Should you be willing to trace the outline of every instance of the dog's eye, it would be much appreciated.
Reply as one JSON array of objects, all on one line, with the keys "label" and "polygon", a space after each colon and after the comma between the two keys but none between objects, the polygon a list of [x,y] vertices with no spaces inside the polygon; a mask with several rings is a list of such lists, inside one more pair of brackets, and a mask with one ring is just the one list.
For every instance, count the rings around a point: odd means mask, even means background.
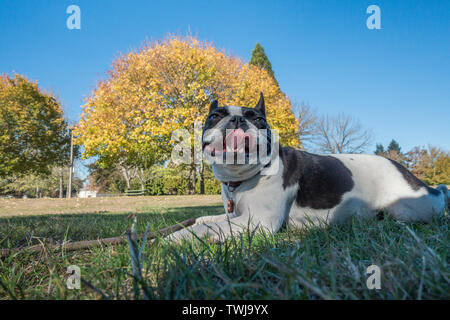
[{"label": "dog's eye", "polygon": [[245,117],[248,118],[253,118],[256,114],[255,112],[250,110],[251,111],[246,111],[244,114]]},{"label": "dog's eye", "polygon": [[217,118],[218,115],[216,114],[211,114],[209,117],[210,120],[212,120],[216,118]]},{"label": "dog's eye", "polygon": [[265,122],[266,120],[262,117],[257,117],[257,119],[256,120],[260,122]]}]

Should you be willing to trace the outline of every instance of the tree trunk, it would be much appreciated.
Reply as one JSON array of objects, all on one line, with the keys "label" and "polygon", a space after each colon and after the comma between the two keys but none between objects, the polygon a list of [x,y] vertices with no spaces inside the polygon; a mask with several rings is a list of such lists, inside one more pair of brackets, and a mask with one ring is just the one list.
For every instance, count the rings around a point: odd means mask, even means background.
[{"label": "tree trunk", "polygon": [[137,175],[141,185],[141,191],[143,196],[145,193],[145,181],[143,169],[139,170],[141,171],[141,177],[139,174]]},{"label": "tree trunk", "polygon": [[68,183],[67,194],[67,198],[71,198],[72,194],[72,185],[73,167],[73,134],[72,129],[70,129],[71,139],[70,150],[70,154],[69,173]]},{"label": "tree trunk", "polygon": [[145,174],[145,170],[142,168],[138,168],[140,169],[136,170],[136,176],[139,180],[140,181],[142,194],[144,195],[145,191],[145,186],[148,179],[147,178]]},{"label": "tree trunk", "polygon": [[120,165],[120,169],[125,181],[126,181],[127,189],[128,190],[130,190],[130,182],[133,177],[129,169],[124,166]]},{"label": "tree trunk", "polygon": [[131,189],[130,184],[130,180],[128,176],[125,177],[126,182],[127,190],[130,190]]},{"label": "tree trunk", "polygon": [[62,166],[59,170],[59,198],[63,198],[63,169]]},{"label": "tree trunk", "polygon": [[204,165],[203,160],[200,164],[200,194],[205,194],[205,189],[204,172]]},{"label": "tree trunk", "polygon": [[193,178],[192,182],[193,186],[193,193],[191,194],[196,194],[196,189],[195,191],[196,183],[197,173],[195,163],[193,166]]},{"label": "tree trunk", "polygon": [[195,194],[195,190],[196,170],[195,170],[196,168],[194,163],[191,163],[189,173],[188,193],[189,194]]}]

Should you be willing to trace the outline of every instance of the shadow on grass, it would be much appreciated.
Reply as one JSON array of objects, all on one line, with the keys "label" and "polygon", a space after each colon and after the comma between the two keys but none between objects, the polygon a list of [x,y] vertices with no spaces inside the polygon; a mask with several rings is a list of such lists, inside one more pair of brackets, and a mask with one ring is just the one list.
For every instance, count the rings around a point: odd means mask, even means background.
[{"label": "shadow on grass", "polygon": [[[133,220],[128,213],[94,213],[92,214],[60,214],[29,216],[21,216],[0,218],[0,247],[6,248],[17,247],[39,243],[38,239],[44,240],[48,243],[59,243],[66,239],[71,241],[90,240],[101,238],[119,236],[124,234],[126,230],[130,228]],[[223,206],[219,205],[201,206],[190,207],[149,209],[148,212],[138,213],[134,213],[137,217],[137,233],[143,233],[148,223],[150,223],[149,231],[155,231],[167,226],[180,222],[186,219],[207,215],[214,215],[223,213]]]},{"label": "shadow on grass", "polygon": [[[181,246],[163,246],[147,261],[145,279],[150,278],[148,285],[157,298],[170,299],[449,299],[448,239],[449,221],[446,217],[435,218],[430,224],[401,223],[388,216],[383,221],[355,219],[346,224],[320,227],[312,226],[301,229],[288,228],[274,235],[257,233],[255,238],[245,234],[237,236],[222,244],[211,244],[201,245],[196,242],[191,244],[187,241]],[[370,290],[367,286],[367,268],[375,263],[381,270],[381,290]],[[154,251],[150,248],[147,255]]]}]

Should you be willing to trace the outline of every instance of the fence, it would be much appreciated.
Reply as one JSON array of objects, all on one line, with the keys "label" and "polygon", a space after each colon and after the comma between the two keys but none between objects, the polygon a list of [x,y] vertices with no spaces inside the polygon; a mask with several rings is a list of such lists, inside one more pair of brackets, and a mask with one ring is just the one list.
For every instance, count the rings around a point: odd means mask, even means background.
[{"label": "fence", "polygon": [[143,190],[126,190],[124,194],[124,195],[129,196],[140,196],[145,195],[147,194],[147,190],[145,189]]},{"label": "fence", "polygon": [[146,195],[148,194],[148,190],[144,189],[146,190],[128,190],[123,193],[98,193],[97,192],[96,197],[112,197],[131,196],[139,196]]}]

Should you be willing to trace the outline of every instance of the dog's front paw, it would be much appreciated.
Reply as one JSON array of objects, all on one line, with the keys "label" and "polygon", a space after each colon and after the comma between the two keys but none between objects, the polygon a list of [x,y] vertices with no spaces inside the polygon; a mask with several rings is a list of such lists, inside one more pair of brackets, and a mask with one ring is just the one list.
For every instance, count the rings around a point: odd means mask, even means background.
[{"label": "dog's front paw", "polygon": [[192,233],[192,228],[187,228],[180,230],[173,233],[165,237],[164,239],[171,242],[179,242],[183,239],[189,239],[194,237]]},{"label": "dog's front paw", "polygon": [[169,235],[163,239],[173,242],[179,242],[183,240],[204,239],[206,238],[207,241],[217,243],[224,241],[224,237],[220,237],[218,233],[211,229],[211,227],[205,224],[196,224],[196,225],[180,230]]}]

